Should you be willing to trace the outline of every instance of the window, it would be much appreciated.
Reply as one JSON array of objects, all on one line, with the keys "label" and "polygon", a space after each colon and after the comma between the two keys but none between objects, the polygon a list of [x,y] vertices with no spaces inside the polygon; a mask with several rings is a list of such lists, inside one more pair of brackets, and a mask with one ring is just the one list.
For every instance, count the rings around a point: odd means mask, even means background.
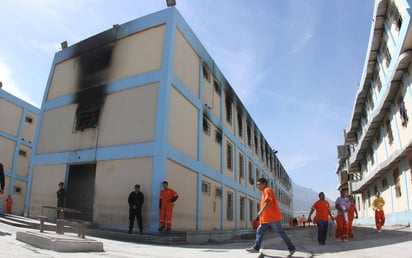
[{"label": "window", "polygon": [[218,81],[216,80],[214,80],[214,83],[213,83],[215,91],[220,97],[221,94],[221,87]]},{"label": "window", "polygon": [[19,155],[24,156],[28,155],[27,154],[27,152],[23,150],[19,150]]},{"label": "window", "polygon": [[226,121],[230,124],[232,124],[232,101],[230,97],[229,97],[227,93],[226,94],[225,101],[226,117]]},{"label": "window", "polygon": [[378,93],[381,91],[382,85],[379,74],[379,70],[377,65],[375,72],[374,83]]},{"label": "window", "polygon": [[247,143],[249,147],[252,145],[251,130],[250,124],[248,122],[247,129]]},{"label": "window", "polygon": [[227,220],[232,221],[234,217],[233,206],[233,193],[229,192],[227,192],[227,211],[226,213],[227,217],[226,215]]},{"label": "window", "polygon": [[219,145],[222,141],[222,132],[221,134],[220,130],[216,130],[215,133],[215,141],[219,143]]},{"label": "window", "polygon": [[78,106],[76,113],[76,130],[84,131],[86,129],[91,128],[95,128],[97,127],[100,114],[100,104],[94,103],[96,104],[88,104],[84,105],[84,104]]},{"label": "window", "polygon": [[240,138],[243,138],[243,119],[242,114],[240,110],[237,110],[237,114],[238,130],[238,134]]},{"label": "window", "polygon": [[377,131],[376,135],[375,136],[375,140],[377,145],[379,145],[381,143],[382,137],[381,139],[380,127]]},{"label": "window", "polygon": [[370,150],[370,157],[371,165],[373,166],[375,161],[374,160],[374,155],[372,147]]},{"label": "window", "polygon": [[249,183],[250,185],[254,185],[253,169],[252,163],[250,160],[248,163],[248,169],[249,179]]},{"label": "window", "polygon": [[382,188],[385,189],[388,187],[387,179],[385,178],[383,178],[382,181]]},{"label": "window", "polygon": [[388,118],[385,122],[387,136],[389,141],[389,144],[392,144],[394,139],[392,130],[391,126],[391,122]]},{"label": "window", "polygon": [[367,207],[370,207],[370,196],[371,198],[370,190],[367,190],[366,196],[367,200]]},{"label": "window", "polygon": [[373,93],[370,91],[368,95],[368,104],[370,111],[373,111],[374,107],[374,103],[372,95]]},{"label": "window", "polygon": [[14,193],[22,193],[22,191],[21,187],[19,187],[15,186],[14,189]]},{"label": "window", "polygon": [[380,50],[381,58],[382,56],[382,60],[385,64],[388,68],[391,61],[391,56],[389,50],[387,46],[387,42],[386,41],[382,41]]},{"label": "window", "polygon": [[402,18],[400,14],[398,9],[394,3],[392,3],[390,7],[387,9],[389,9],[388,16],[389,21],[393,24],[395,24],[395,28],[398,32],[399,31],[402,25]]},{"label": "window", "polygon": [[253,200],[249,199],[249,219],[251,222],[254,218],[253,209]]},{"label": "window", "polygon": [[209,69],[205,63],[203,66],[203,77],[209,82],[211,81],[211,77],[210,74]]},{"label": "window", "polygon": [[210,130],[211,132],[210,127],[211,127],[209,122],[205,116],[203,118],[203,131],[205,134],[210,136]]},{"label": "window", "polygon": [[227,160],[226,158],[227,162],[226,162],[227,164],[227,169],[231,170],[232,172],[233,170],[233,147],[231,143],[227,142],[227,156],[226,154]]},{"label": "window", "polygon": [[399,111],[400,117],[402,124],[402,126],[406,127],[406,126],[408,122],[408,117],[407,112],[404,101],[402,100],[400,100],[399,103]]},{"label": "window", "polygon": [[260,178],[259,172],[260,173],[258,166],[257,168],[256,166],[255,173],[255,178],[258,179]]},{"label": "window", "polygon": [[202,183],[202,193],[208,195],[210,195],[210,183],[206,181],[203,180]]},{"label": "window", "polygon": [[239,217],[241,221],[245,220],[246,214],[245,215],[246,211],[246,201],[245,197],[240,197],[240,205],[239,203],[240,212]]},{"label": "window", "polygon": [[245,174],[244,169],[244,158],[243,154],[239,153],[239,178],[241,179],[245,177],[244,172]]},{"label": "window", "polygon": [[255,154],[259,153],[258,152],[258,142],[257,137],[257,133],[255,130],[254,134],[254,138],[255,150]]},{"label": "window", "polygon": [[217,198],[221,198],[222,196],[222,189],[217,187],[215,189],[215,197]]},{"label": "window", "polygon": [[400,179],[400,174],[398,169],[395,169],[393,172],[393,177],[395,184],[395,196],[398,198],[402,196],[401,190]]},{"label": "window", "polygon": [[28,123],[32,124],[33,122],[33,118],[31,117],[25,117],[25,121]]}]

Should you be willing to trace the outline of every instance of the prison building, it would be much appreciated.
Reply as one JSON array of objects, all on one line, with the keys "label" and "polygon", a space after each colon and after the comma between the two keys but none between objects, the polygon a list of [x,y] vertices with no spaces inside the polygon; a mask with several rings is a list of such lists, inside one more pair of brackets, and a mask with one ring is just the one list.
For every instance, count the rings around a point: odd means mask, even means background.
[{"label": "prison building", "polygon": [[55,205],[57,185],[59,181],[65,182],[67,193],[65,207],[82,211],[84,219],[91,220],[95,226],[111,229],[128,229],[128,196],[136,184],[140,184],[145,197],[143,208],[144,231],[156,231],[159,226],[159,194],[164,180],[168,181],[170,187],[178,192],[179,198],[175,203],[172,230],[192,231],[239,230],[252,229],[251,221],[256,216],[261,194],[255,186],[256,179],[265,176],[276,193],[286,222],[293,213],[293,199],[291,180],[275,153],[217,65],[175,7],[171,7],[112,28],[63,49],[55,54],[41,109],[39,128],[36,135],[36,150],[31,168],[32,186],[28,198],[30,202],[29,212],[31,216],[41,213],[42,206]]},{"label": "prison building", "polygon": [[23,215],[26,207],[26,198],[27,188],[29,184],[29,167],[31,158],[36,126],[40,110],[34,106],[9,93],[0,87],[0,163],[2,163],[5,176],[5,187],[4,192],[0,197],[0,212],[6,212],[6,198],[10,195],[13,200],[12,213],[16,215]]},{"label": "prison building", "polygon": [[376,192],[380,192],[386,203],[384,207],[386,218],[386,224],[408,224],[412,220],[412,125],[409,119],[412,109],[412,91],[411,87],[412,77],[412,39],[410,1],[396,0],[392,1],[384,0],[376,0],[368,49],[359,88],[356,97],[350,122],[344,133],[344,145],[338,146],[339,160],[336,172],[339,178],[339,188],[348,189],[350,193],[354,195],[359,215],[358,222],[364,224],[374,224],[374,212],[371,206]]}]

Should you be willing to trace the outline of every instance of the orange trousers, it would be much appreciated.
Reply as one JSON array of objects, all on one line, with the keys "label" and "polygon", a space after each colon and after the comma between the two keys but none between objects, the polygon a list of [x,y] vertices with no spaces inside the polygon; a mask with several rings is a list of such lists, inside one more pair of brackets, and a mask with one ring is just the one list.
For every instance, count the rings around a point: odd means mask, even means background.
[{"label": "orange trousers", "polygon": [[173,210],[174,206],[173,204],[169,204],[165,205],[162,205],[160,212],[160,225],[161,227],[165,227],[169,229],[171,229],[172,223]]},{"label": "orange trousers", "polygon": [[335,237],[340,239],[345,240],[348,238],[348,223],[345,223],[345,220],[343,215],[339,215],[336,217],[337,229],[336,227]]},{"label": "orange trousers", "polygon": [[354,238],[354,233],[352,225],[353,223],[353,217],[351,220],[349,217],[348,228],[348,234],[349,238]]},{"label": "orange trousers", "polygon": [[375,213],[375,221],[377,230],[381,230],[381,229],[385,222],[385,218],[384,211],[381,210],[379,211],[376,210]]}]

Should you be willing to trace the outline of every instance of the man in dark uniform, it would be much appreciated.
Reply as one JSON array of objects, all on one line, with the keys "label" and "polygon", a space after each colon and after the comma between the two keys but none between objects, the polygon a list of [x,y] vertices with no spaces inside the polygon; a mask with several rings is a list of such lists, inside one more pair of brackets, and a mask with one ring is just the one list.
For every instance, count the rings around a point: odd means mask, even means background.
[{"label": "man in dark uniform", "polygon": [[5,185],[5,178],[3,165],[4,164],[0,163],[0,194],[3,194]]},{"label": "man in dark uniform", "polygon": [[140,192],[140,185],[136,184],[133,191],[129,194],[128,200],[129,206],[129,229],[128,234],[132,233],[132,231],[134,224],[134,220],[136,217],[138,225],[140,234],[144,233],[143,232],[142,211],[142,206],[144,202],[144,196],[142,192]]},{"label": "man in dark uniform", "polygon": [[65,191],[64,187],[64,183],[62,182],[61,182],[58,184],[59,188],[57,192],[56,191],[57,197],[57,218],[64,218],[63,210],[58,208],[64,208]]}]

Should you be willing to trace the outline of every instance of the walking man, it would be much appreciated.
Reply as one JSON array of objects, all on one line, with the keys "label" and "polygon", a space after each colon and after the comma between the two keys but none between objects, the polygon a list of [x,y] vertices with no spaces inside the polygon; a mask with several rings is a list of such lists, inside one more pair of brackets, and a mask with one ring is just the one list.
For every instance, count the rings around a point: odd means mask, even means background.
[{"label": "walking man", "polygon": [[174,202],[179,198],[178,193],[174,190],[168,187],[168,183],[167,181],[163,181],[162,186],[163,184],[163,190],[161,190],[160,195],[160,204],[159,202],[160,210],[160,226],[158,230],[161,231],[171,231]]},{"label": "walking man", "polygon": [[259,178],[256,184],[257,188],[262,192],[262,197],[258,214],[257,214],[260,220],[260,224],[257,230],[256,235],[256,239],[252,247],[246,249],[246,251],[251,253],[255,253],[259,252],[263,238],[264,234],[269,228],[273,228],[277,232],[287,245],[289,252],[289,258],[296,252],[296,249],[286,233],[283,230],[281,225],[282,217],[281,211],[278,205],[276,197],[272,189],[267,186],[267,180],[264,178]]},{"label": "walking man", "polygon": [[325,194],[321,191],[318,196],[319,196],[319,200],[314,203],[311,208],[310,212],[308,216],[308,221],[311,221],[311,217],[312,213],[316,210],[316,214],[315,218],[317,226],[318,236],[318,243],[321,245],[325,245],[326,238],[328,230],[329,216],[333,219],[333,217],[331,213],[330,206],[329,202],[325,200]]},{"label": "walking man", "polygon": [[385,202],[383,198],[381,197],[379,192],[376,192],[375,197],[375,198],[372,203],[372,208],[375,212],[375,221],[378,232],[381,232],[383,226],[385,222],[385,215],[383,209],[384,204],[385,206]]},{"label": "walking man", "polygon": [[144,195],[140,190],[140,186],[141,185],[137,184],[134,187],[134,191],[132,191],[129,195],[128,199],[129,209],[129,229],[128,233],[131,234],[133,229],[134,223],[135,218],[136,218],[139,229],[139,233],[142,234],[143,232],[142,211],[142,206],[144,202]]}]

